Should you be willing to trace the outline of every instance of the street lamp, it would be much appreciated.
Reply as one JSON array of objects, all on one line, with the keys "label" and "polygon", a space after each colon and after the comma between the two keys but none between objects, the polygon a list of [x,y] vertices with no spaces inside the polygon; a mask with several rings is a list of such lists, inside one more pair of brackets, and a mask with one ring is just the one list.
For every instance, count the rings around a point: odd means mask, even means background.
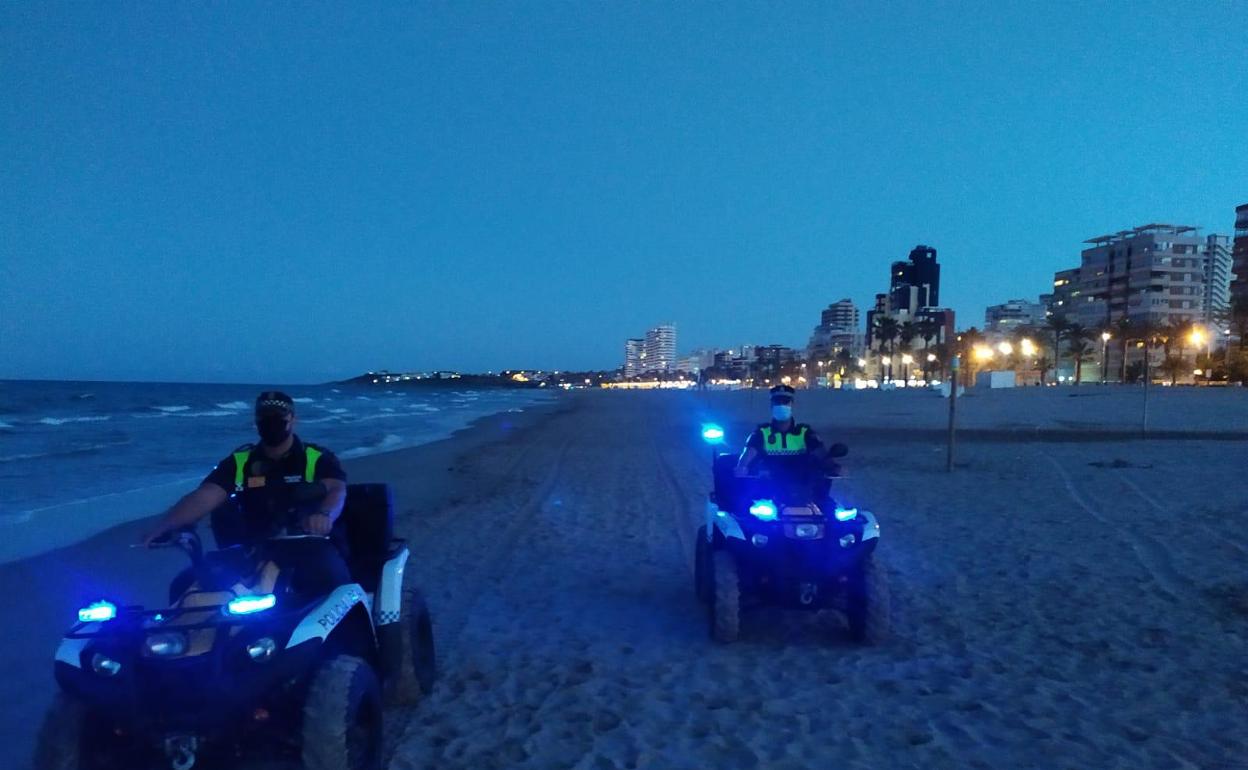
[{"label": "street lamp", "polygon": [[909,367],[913,362],[913,357],[909,354],[903,354],[901,360],[904,367],[903,372],[903,379],[908,385],[909,381]]},{"label": "street lamp", "polygon": [[1106,384],[1108,369],[1108,361],[1107,352],[1108,342],[1111,338],[1111,334],[1107,329],[1100,334],[1103,343],[1102,356],[1102,377],[1101,384]]},{"label": "street lamp", "polygon": [[1003,341],[997,345],[997,349],[1002,355],[1007,356],[1011,355],[1013,352],[1013,347],[1011,343],[1007,341]]}]

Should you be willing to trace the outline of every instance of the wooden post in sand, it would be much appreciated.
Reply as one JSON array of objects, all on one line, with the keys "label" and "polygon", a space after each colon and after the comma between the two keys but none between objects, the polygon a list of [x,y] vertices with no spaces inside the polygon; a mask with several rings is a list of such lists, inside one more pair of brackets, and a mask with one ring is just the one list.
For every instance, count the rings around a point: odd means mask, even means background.
[{"label": "wooden post in sand", "polygon": [[947,461],[947,472],[952,472],[954,467],[954,461],[956,430],[956,407],[958,383],[958,376],[960,365],[960,357],[955,354],[951,363],[951,385],[950,389]]}]

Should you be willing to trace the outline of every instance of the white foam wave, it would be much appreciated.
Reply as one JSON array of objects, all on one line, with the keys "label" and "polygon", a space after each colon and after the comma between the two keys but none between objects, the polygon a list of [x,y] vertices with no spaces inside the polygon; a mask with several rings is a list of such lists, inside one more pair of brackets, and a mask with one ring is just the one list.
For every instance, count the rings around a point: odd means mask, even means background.
[{"label": "white foam wave", "polygon": [[238,410],[246,409],[250,406],[246,403],[241,401],[231,401],[233,402],[217,403],[216,406],[221,409]]},{"label": "white foam wave", "polygon": [[95,422],[106,421],[112,418],[108,416],[85,416],[81,417],[70,417],[60,418],[46,417],[37,421],[41,424],[53,426],[57,426],[69,423],[90,422]]},{"label": "white foam wave", "polygon": [[0,421],[0,429],[13,429],[14,426],[4,421]]},{"label": "white foam wave", "polygon": [[187,411],[192,407],[185,405],[174,405],[170,406],[157,406],[152,408],[165,413],[175,413]]},{"label": "white foam wave", "polygon": [[299,398],[292,398],[293,402],[302,404],[311,403],[315,402],[315,399],[306,397]]},{"label": "white foam wave", "polygon": [[350,410],[343,408],[335,408],[327,410],[331,413],[336,414],[345,414]]},{"label": "white foam wave", "polygon": [[378,442],[368,446],[351,448],[337,455],[342,458],[349,459],[379,453],[398,448],[405,444],[405,439],[401,436],[394,434],[387,434]]}]

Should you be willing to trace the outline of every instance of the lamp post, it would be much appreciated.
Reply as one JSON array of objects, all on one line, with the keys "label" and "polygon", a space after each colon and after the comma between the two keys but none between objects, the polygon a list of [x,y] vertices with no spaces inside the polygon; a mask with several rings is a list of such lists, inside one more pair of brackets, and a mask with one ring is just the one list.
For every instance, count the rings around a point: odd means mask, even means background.
[{"label": "lamp post", "polygon": [[910,377],[909,376],[909,368],[913,361],[912,355],[908,354],[903,354],[901,359],[903,366],[903,380],[908,387]]},{"label": "lamp post", "polygon": [[1111,338],[1111,335],[1109,331],[1102,331],[1101,336],[1103,345],[1102,354],[1102,378],[1101,383],[1102,385],[1106,384],[1108,372],[1108,360],[1107,356],[1108,342]]}]

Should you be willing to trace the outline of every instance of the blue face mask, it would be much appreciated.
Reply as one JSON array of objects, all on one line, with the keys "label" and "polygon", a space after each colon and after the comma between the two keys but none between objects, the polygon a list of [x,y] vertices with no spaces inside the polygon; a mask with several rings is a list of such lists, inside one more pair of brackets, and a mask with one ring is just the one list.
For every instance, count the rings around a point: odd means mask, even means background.
[{"label": "blue face mask", "polygon": [[792,409],[791,405],[785,404],[776,404],[771,407],[772,418],[775,422],[786,422],[791,419],[792,413]]}]

